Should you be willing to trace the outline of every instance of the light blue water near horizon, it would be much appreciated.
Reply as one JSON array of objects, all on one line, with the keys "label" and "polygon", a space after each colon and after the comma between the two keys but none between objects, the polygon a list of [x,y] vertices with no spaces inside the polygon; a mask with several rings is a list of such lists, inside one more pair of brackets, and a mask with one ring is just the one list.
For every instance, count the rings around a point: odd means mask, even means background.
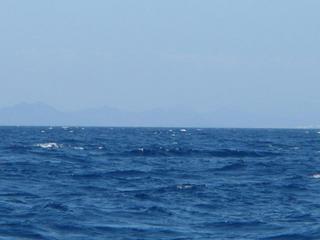
[{"label": "light blue water near horizon", "polygon": [[320,131],[315,129],[237,129],[157,128],[21,127],[0,127],[0,239],[180,239],[273,239],[320,239]]}]

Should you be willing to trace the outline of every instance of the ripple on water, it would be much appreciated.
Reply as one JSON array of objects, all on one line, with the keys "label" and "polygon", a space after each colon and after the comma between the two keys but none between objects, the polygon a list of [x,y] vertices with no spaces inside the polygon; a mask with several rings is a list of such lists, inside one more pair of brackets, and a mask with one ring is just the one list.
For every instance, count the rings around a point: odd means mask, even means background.
[{"label": "ripple on water", "polygon": [[306,134],[304,130],[192,129],[173,128],[169,129],[157,128],[77,128],[73,127],[35,128],[0,128],[0,239],[90,239],[94,240],[111,239],[252,239],[320,239],[318,231],[320,189],[319,158],[319,136],[315,134]]}]

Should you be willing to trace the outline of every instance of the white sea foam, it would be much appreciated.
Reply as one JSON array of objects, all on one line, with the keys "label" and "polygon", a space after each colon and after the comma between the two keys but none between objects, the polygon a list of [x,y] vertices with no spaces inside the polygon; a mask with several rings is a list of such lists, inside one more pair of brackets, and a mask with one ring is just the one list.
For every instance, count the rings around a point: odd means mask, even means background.
[{"label": "white sea foam", "polygon": [[184,189],[189,189],[193,188],[193,185],[189,184],[181,184],[183,185],[179,185],[175,186],[178,187],[176,188],[181,190]]},{"label": "white sea foam", "polygon": [[74,147],[75,150],[84,150],[84,148],[82,147]]},{"label": "white sea foam", "polygon": [[100,150],[104,148],[101,146],[98,147],[99,151]]},{"label": "white sea foam", "polygon": [[57,148],[61,147],[56,143],[52,142],[48,143],[44,143],[36,144],[37,147],[39,147],[47,149],[53,148]]},{"label": "white sea foam", "polygon": [[187,130],[185,129],[180,129],[181,132],[187,132]]},{"label": "white sea foam", "polygon": [[316,173],[318,174],[313,174],[312,177],[318,179],[320,178],[320,173]]}]

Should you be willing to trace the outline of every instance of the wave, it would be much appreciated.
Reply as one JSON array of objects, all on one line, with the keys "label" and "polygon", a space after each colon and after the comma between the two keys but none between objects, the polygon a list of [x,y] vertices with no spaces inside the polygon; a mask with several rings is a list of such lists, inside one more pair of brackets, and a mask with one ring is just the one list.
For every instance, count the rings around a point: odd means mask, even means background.
[{"label": "wave", "polygon": [[260,239],[263,240],[294,240],[306,240],[317,239],[319,238],[315,238],[309,235],[302,234],[290,233],[288,234],[284,234],[278,235],[262,238]]},{"label": "wave", "polygon": [[2,149],[15,153],[22,153],[20,154],[26,153],[32,149],[29,145],[21,144],[12,144],[12,145],[5,147]]},{"label": "wave", "polygon": [[[71,145],[63,143],[64,144],[60,144],[56,142],[46,142],[42,143],[38,143],[33,145],[33,147],[37,147],[43,149],[58,149],[63,148],[75,150],[85,150],[92,151],[92,155],[99,151],[99,155],[111,156],[130,157],[137,157],[141,156],[148,157],[206,157],[229,158],[257,158],[272,157],[281,155],[281,153],[274,151],[249,150],[227,149],[219,149],[211,150],[201,149],[165,147],[142,147],[131,150],[124,151],[120,150],[110,149],[100,145],[85,145],[81,146],[73,144]],[[13,145],[6,148],[7,150],[12,151],[24,153],[32,150],[32,146],[28,145],[18,144],[17,145]]]},{"label": "wave", "polygon": [[[0,129],[2,138],[0,142],[1,206],[2,223],[0,229],[0,239],[90,239],[94,240],[107,239],[173,239],[177,240],[190,239],[320,239],[317,227],[320,207],[318,190],[320,182],[319,155],[319,134],[305,135],[304,131],[235,130],[205,129],[199,132],[189,128],[185,134],[176,129],[120,129],[88,128],[84,131],[74,128],[72,134],[57,127],[50,131],[42,127],[40,128]],[[45,134],[40,133],[41,128],[46,130]],[[301,148],[297,151],[293,151],[296,146]],[[175,132],[176,138],[170,137]],[[85,149],[74,149],[81,146]]]},{"label": "wave", "polygon": [[216,228],[214,229],[220,228],[224,228],[228,229],[233,228],[247,228],[245,229],[252,228],[256,228],[261,226],[262,225],[266,225],[265,223],[258,221],[225,221],[223,222],[212,222],[204,223],[200,226],[202,227],[209,228]]},{"label": "wave", "polygon": [[239,170],[243,169],[247,167],[246,163],[244,161],[240,161],[240,162],[233,163],[223,166],[219,168],[213,169],[216,171],[230,171]]},{"label": "wave", "polygon": [[257,151],[239,150],[229,149],[207,150],[188,149],[178,148],[165,148],[161,147],[159,148],[140,148],[133,150],[125,152],[123,153],[129,156],[141,156],[156,157],[165,156],[169,157],[172,156],[195,157],[223,157],[221,158],[229,157],[233,158],[244,157],[260,157],[277,156],[281,154],[277,152],[265,151]]},{"label": "wave", "polygon": [[49,202],[51,203],[47,203],[44,207],[46,209],[52,209],[64,212],[68,211],[68,207],[65,205],[61,203],[53,202]]},{"label": "wave", "polygon": [[153,192],[160,193],[177,192],[182,192],[184,191],[194,193],[192,192],[202,191],[208,187],[204,184],[178,184],[173,186],[163,187],[150,190]]},{"label": "wave", "polygon": [[320,173],[316,173],[318,174],[313,174],[312,177],[313,178],[319,179],[320,177]]},{"label": "wave", "polygon": [[84,179],[97,179],[109,177],[135,177],[142,176],[147,174],[147,172],[135,170],[117,170],[119,171],[115,171],[97,172],[89,173],[77,174],[73,174],[73,178]]},{"label": "wave", "polygon": [[49,239],[51,238],[48,238],[44,235],[40,233],[39,233],[35,230],[29,230],[31,229],[35,229],[36,227],[35,225],[33,226],[26,227],[18,225],[15,227],[14,227],[11,225],[3,225],[1,226],[5,228],[3,229],[2,229],[0,234],[0,238],[3,239],[5,239],[1,237],[6,237],[6,239],[44,239],[44,240]]},{"label": "wave", "polygon": [[82,147],[76,146],[78,147],[74,147],[74,150],[84,150],[84,147]]},{"label": "wave", "polygon": [[35,145],[35,146],[46,149],[56,149],[61,147],[62,146],[54,142],[50,142],[48,143],[40,143]]},{"label": "wave", "polygon": [[150,207],[144,211],[143,210],[143,214],[147,214],[153,216],[153,217],[156,216],[170,216],[174,214],[167,209],[162,207],[157,206],[153,206],[151,207]]}]

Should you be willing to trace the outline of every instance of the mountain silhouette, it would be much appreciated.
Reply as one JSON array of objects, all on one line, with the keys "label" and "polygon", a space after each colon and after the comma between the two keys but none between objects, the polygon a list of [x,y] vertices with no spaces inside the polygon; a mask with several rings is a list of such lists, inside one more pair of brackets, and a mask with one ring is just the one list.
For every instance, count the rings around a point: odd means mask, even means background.
[{"label": "mountain silhouette", "polygon": [[193,126],[202,125],[206,122],[199,116],[200,115],[186,109],[170,109],[172,110],[154,109],[149,111],[135,112],[124,111],[106,106],[99,108],[86,109],[77,111],[63,112],[43,103],[38,102],[36,103],[23,103],[0,109],[0,125],[7,126],[61,126],[65,125],[86,126],[143,126],[147,127],[158,126],[165,127],[169,126],[173,127],[184,126]]},{"label": "mountain silhouette", "polygon": [[232,108],[216,109],[209,113],[202,113],[185,108],[155,109],[140,112],[126,111],[105,106],[104,107],[65,112],[43,103],[38,102],[36,103],[23,103],[4,108],[0,108],[0,125],[5,126],[100,126],[107,126],[152,127],[239,127],[243,128],[250,127],[277,128],[281,127],[290,128],[303,127],[310,128],[319,128],[319,126],[306,120],[307,119],[320,119],[320,114],[316,112],[309,116],[301,115],[296,112],[286,113],[279,111],[276,116],[271,116],[266,112],[262,111],[258,114],[253,111]]}]

